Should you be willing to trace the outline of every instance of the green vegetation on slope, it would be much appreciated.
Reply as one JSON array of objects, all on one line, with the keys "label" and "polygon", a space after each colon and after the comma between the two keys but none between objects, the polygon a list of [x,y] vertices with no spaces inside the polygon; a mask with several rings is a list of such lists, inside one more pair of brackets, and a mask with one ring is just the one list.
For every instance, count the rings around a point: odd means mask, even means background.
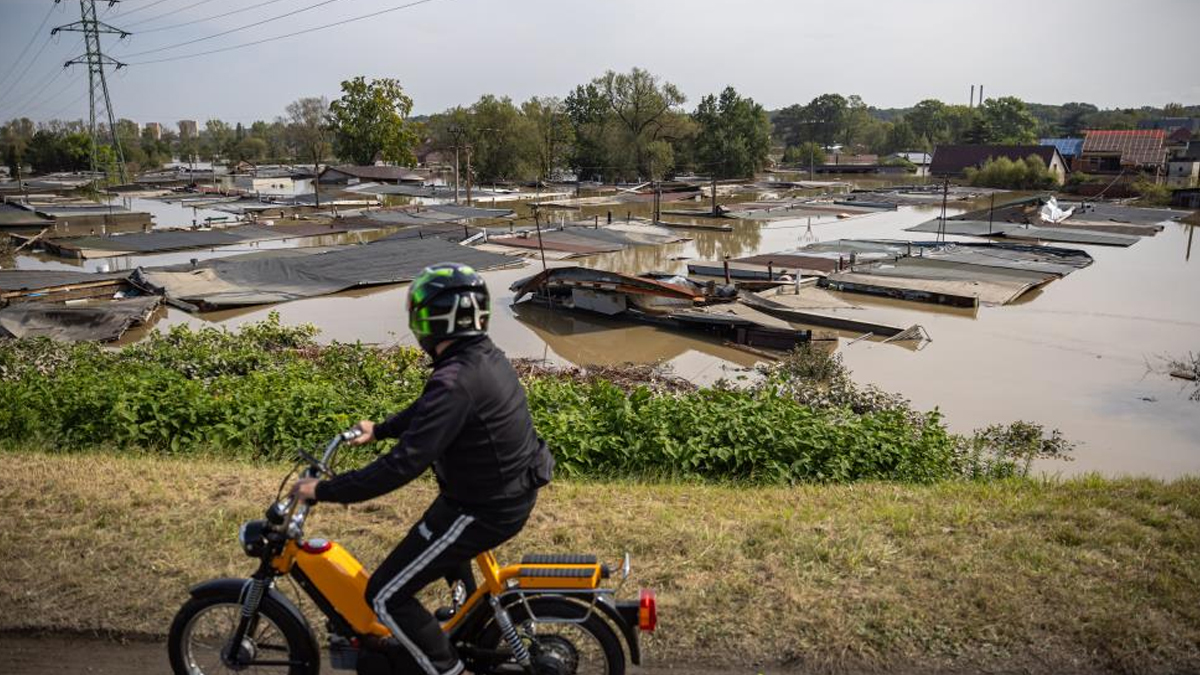
[{"label": "green vegetation on slope", "polygon": [[[643,645],[650,664],[787,665],[807,673],[883,669],[913,672],[1183,673],[1200,671],[1200,481],[1105,480],[1092,477],[1062,482],[1021,479],[912,485],[872,482],[851,485],[774,487],[600,483],[559,480],[544,490],[528,527],[497,553],[506,562],[529,552],[591,552],[613,562],[625,551],[633,553],[634,585],[656,588],[660,606],[659,631]],[[255,564],[241,553],[235,537],[241,521],[260,516],[285,470],[232,461],[91,453],[71,455],[0,451],[6,477],[0,484],[0,546],[6,553],[5,574],[0,577],[0,628],[162,635],[190,585],[216,576],[246,576]],[[308,525],[309,534],[339,540],[372,570],[435,494],[432,481],[420,481],[386,497],[349,508],[320,506]]]},{"label": "green vegetation on slope", "polygon": [[[417,350],[345,344],[317,345],[312,327],[284,327],[274,318],[235,333],[211,328],[195,331],[182,326],[116,352],[91,345],[63,345],[44,340],[16,340],[0,343],[0,436],[16,444],[37,443],[65,451],[112,447],[175,453],[208,453],[262,459],[291,458],[297,447],[311,447],[362,418],[379,419],[409,403],[421,392],[426,366]],[[613,477],[760,482],[843,482],[866,479],[929,482],[959,477],[985,478],[1018,474],[1032,455],[1060,453],[1064,444],[1031,425],[1018,425],[966,440],[949,434],[938,414],[913,411],[903,399],[854,385],[838,360],[816,350],[803,350],[764,372],[752,386],[656,391],[643,385],[623,389],[607,379],[582,379],[545,373],[527,375],[525,382],[538,431],[553,448],[561,476]]]}]

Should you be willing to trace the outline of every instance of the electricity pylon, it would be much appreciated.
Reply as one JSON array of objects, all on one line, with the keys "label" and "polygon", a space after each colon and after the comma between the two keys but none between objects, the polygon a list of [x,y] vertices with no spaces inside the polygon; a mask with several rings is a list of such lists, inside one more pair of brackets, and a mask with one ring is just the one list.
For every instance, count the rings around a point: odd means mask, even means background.
[{"label": "electricity pylon", "polygon": [[[98,20],[95,5],[97,0],[80,0],[81,20],[76,22],[55,28],[51,32],[52,36],[61,31],[83,33],[86,53],[66,62],[65,66],[86,64],[88,68],[89,82],[89,129],[91,144],[91,171],[97,173],[98,165],[97,111],[98,98],[107,115],[109,137],[116,156],[117,169],[121,183],[127,182],[126,170],[105,74],[105,65],[119,69],[127,65],[104,54],[101,48],[100,37],[102,33],[118,35],[121,40],[131,34]],[[110,8],[121,0],[107,0]]]}]

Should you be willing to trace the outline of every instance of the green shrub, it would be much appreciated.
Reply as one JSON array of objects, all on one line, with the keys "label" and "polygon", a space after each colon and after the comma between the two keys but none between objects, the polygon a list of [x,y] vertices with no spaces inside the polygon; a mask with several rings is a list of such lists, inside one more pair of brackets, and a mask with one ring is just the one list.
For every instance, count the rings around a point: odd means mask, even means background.
[{"label": "green shrub", "polygon": [[[273,313],[267,321],[233,332],[212,328],[196,330],[180,326],[118,351],[32,339],[0,341],[0,436],[11,445],[34,444],[67,451],[97,448],[133,449],[169,453],[218,453],[257,459],[288,459],[298,447],[312,448],[359,419],[380,419],[414,401],[424,385],[428,364],[419,350],[344,344],[318,345],[312,327],[284,327]],[[994,435],[973,442],[950,435],[937,412],[915,412],[903,398],[854,385],[839,356],[806,346],[761,373],[751,385],[739,388],[723,382],[708,388],[645,386],[628,379],[619,383],[574,372],[527,371],[524,379],[535,424],[556,455],[559,475],[757,482],[763,483],[842,482],[867,479],[926,482],[962,477],[1008,476],[1028,469],[1017,443]],[[355,450],[346,465],[363,460],[371,450]]]},{"label": "green shrub", "polygon": [[1138,194],[1140,199],[1144,204],[1156,206],[1165,206],[1170,204],[1172,195],[1172,190],[1167,185],[1155,182],[1144,175],[1132,184],[1132,189]]},{"label": "green shrub", "polygon": [[1058,177],[1048,169],[1041,157],[1032,154],[1023,160],[1014,161],[1006,157],[989,158],[981,168],[970,167],[965,170],[967,180],[971,186],[1005,189],[1036,190],[1050,189],[1058,186]]}]

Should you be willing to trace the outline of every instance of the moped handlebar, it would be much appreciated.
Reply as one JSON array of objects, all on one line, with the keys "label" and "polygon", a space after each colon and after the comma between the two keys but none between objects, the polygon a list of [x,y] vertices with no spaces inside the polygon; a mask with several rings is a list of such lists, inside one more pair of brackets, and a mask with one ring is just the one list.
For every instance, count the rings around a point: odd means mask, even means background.
[{"label": "moped handlebar", "polygon": [[[322,474],[331,477],[335,475],[330,467],[341,444],[364,435],[362,429],[357,426],[335,435],[326,445],[321,458],[317,459],[304,450],[299,451],[302,456],[310,465],[299,475],[303,478],[320,478]],[[311,506],[311,502],[298,500],[290,494],[273,507],[278,513],[285,514],[282,524],[289,537],[298,537],[302,532],[302,528]]]}]

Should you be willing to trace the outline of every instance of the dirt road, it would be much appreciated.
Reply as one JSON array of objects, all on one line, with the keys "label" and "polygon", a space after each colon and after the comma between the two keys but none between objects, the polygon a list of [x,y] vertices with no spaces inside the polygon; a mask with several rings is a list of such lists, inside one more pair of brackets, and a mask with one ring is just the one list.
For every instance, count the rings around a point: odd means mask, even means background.
[{"label": "dirt road", "polygon": [[[170,675],[164,644],[155,642],[130,642],[124,643],[80,637],[31,637],[0,634],[0,673],[11,675]],[[697,667],[681,665],[665,666],[630,670],[630,675],[723,675],[745,673],[749,674],[765,672],[751,669],[742,670],[716,669],[706,666]],[[325,663],[321,672],[332,672]]]}]

